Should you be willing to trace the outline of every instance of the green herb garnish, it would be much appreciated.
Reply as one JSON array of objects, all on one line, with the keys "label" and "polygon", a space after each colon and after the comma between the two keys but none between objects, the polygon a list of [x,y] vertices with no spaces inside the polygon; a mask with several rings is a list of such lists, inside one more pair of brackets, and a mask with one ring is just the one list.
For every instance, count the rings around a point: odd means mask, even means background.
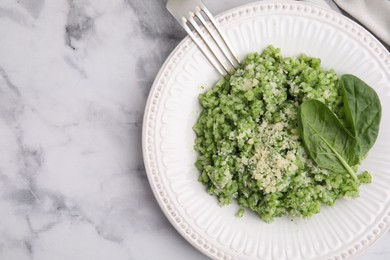
[{"label": "green herb garnish", "polygon": [[368,151],[374,144],[378,134],[381,115],[381,107],[379,99],[376,93],[371,87],[355,76],[351,75],[343,75],[340,80],[340,86],[344,104],[345,123],[344,125],[330,109],[323,103],[317,100],[308,100],[301,104],[298,113],[298,129],[306,150],[310,157],[319,167],[337,172],[348,172],[356,181],[357,179],[353,166],[359,164],[361,159],[365,157]]}]

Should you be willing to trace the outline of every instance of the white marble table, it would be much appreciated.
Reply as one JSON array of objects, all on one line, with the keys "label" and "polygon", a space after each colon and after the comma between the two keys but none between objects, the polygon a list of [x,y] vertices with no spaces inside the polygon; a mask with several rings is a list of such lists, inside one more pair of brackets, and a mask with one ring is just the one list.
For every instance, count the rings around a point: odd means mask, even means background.
[{"label": "white marble table", "polygon": [[[0,5],[0,232],[0,260],[69,260],[188,259],[207,259],[203,255],[190,246],[171,226],[156,203],[146,178],[141,151],[141,128],[143,112],[148,92],[155,76],[167,55],[185,35],[182,30],[164,9],[165,2],[158,0],[56,0],[1,0]],[[358,259],[390,259],[390,232]],[[247,1],[233,0],[213,1],[205,1],[215,13]]]}]

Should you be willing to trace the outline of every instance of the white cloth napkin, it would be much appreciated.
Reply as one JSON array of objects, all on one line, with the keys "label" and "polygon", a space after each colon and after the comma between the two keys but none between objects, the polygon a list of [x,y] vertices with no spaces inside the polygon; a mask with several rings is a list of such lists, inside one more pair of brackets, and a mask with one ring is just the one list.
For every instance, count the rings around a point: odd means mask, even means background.
[{"label": "white cloth napkin", "polygon": [[389,45],[390,45],[390,0],[334,0],[338,6],[347,12],[356,19],[364,25],[381,39]]},{"label": "white cloth napkin", "polygon": [[[335,3],[342,9],[348,13],[373,33],[387,44],[390,45],[390,0],[334,0]],[[324,7],[329,6],[329,2],[324,0],[306,0],[306,2],[310,2],[318,4]]]}]

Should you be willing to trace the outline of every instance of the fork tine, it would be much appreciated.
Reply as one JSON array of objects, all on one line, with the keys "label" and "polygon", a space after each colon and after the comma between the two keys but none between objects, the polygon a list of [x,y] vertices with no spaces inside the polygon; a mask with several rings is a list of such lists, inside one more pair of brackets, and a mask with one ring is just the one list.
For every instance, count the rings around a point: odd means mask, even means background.
[{"label": "fork tine", "polygon": [[223,75],[231,74],[233,70],[238,68],[240,64],[238,57],[234,52],[233,49],[225,36],[219,27],[217,22],[201,0],[168,0],[166,7],[168,10],[182,26],[201,52],[218,72]]},{"label": "fork tine", "polygon": [[212,55],[213,55],[215,59],[227,74],[231,73],[230,72],[226,67],[222,61],[218,58],[217,53],[215,49],[211,43],[209,41],[198,25],[194,18],[195,16],[196,15],[192,12],[190,12],[190,16],[188,20],[188,21],[193,27],[200,37],[204,42],[207,47],[210,51]]},{"label": "fork tine", "polygon": [[182,17],[182,25],[185,30],[190,37],[197,46],[201,51],[202,53],[217,71],[222,75],[226,75],[227,71],[223,66],[221,69],[221,65],[217,65],[219,64],[215,62],[216,58],[214,60],[210,54],[210,52],[212,53],[215,58],[215,54],[212,51],[208,52],[206,49],[195,36],[191,29],[189,28],[187,23],[190,22],[184,17]]},{"label": "fork tine", "polygon": [[[200,7],[195,8],[197,9],[195,15],[200,21],[207,31],[211,36],[215,42],[219,49],[225,57],[235,69],[236,65],[234,61],[232,61],[231,57],[232,56],[227,53],[225,48],[223,48],[223,47],[219,40],[215,36],[210,27],[206,21],[201,14],[202,10]],[[234,58],[234,55],[233,56]]]},{"label": "fork tine", "polygon": [[230,44],[229,41],[227,41],[225,36],[223,32],[220,29],[216,21],[213,16],[209,11],[203,3],[202,5],[200,5],[201,10],[205,13],[207,17],[211,22],[212,24],[216,29],[218,33],[222,39],[224,43],[228,48],[230,52],[237,62],[239,66],[240,63],[240,59],[239,61],[238,57],[233,50],[233,49]]}]

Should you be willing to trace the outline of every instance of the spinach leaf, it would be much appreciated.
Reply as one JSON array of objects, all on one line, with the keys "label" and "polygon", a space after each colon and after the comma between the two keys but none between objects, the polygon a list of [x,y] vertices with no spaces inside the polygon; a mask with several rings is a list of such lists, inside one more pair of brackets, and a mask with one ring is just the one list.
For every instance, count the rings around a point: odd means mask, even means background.
[{"label": "spinach leaf", "polygon": [[315,100],[308,100],[301,104],[298,113],[298,128],[305,147],[309,155],[318,167],[334,171],[335,172],[348,172],[356,181],[357,179],[354,170],[350,167],[359,163],[359,157],[355,151],[357,142],[355,137],[347,130],[335,115],[326,105],[319,101]]},{"label": "spinach leaf", "polygon": [[340,80],[340,85],[343,101],[346,125],[344,126],[332,111],[324,104],[316,100],[310,100],[303,103],[300,107],[298,113],[298,124],[299,132],[305,147],[309,155],[319,167],[331,170],[337,172],[347,172],[356,180],[355,171],[350,167],[360,163],[360,161],[374,144],[378,135],[381,116],[381,105],[378,96],[374,90],[364,82],[355,76],[347,74],[342,76]]},{"label": "spinach leaf", "polygon": [[357,140],[356,153],[358,153],[360,159],[364,158],[368,151],[374,144],[377,138],[381,116],[381,105],[377,93],[368,85],[357,77],[353,75],[346,74],[341,77],[339,82],[343,99],[345,116],[346,122],[346,126],[351,133]]}]

